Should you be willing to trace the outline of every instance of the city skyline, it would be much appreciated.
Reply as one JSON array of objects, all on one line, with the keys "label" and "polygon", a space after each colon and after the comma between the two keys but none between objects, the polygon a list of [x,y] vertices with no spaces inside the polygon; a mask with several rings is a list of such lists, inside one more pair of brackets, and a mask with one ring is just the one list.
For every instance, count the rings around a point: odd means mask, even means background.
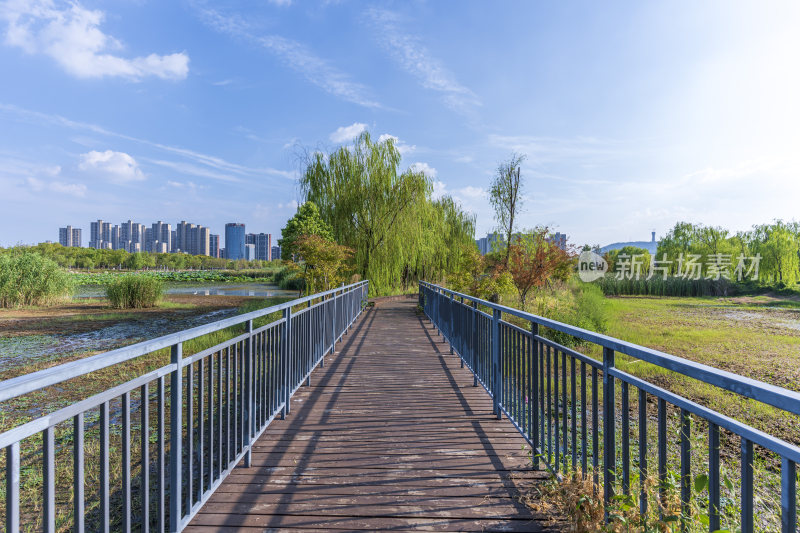
[{"label": "city skyline", "polygon": [[231,219],[277,234],[303,197],[297,182],[305,153],[347,146],[357,134],[368,129],[375,139],[394,138],[403,158],[400,167],[421,169],[432,181],[434,197],[449,193],[477,218],[477,236],[495,228],[487,191],[497,165],[515,152],[527,155],[521,171],[527,183],[519,227],[549,226],[580,244],[632,240],[655,229],[661,237],[679,220],[742,230],[777,218],[796,219],[800,168],[800,66],[800,3],[776,1],[767,9],[754,2],[678,2],[614,3],[598,11],[591,2],[551,3],[508,2],[501,7],[467,0],[454,9],[448,3],[420,2],[368,6],[352,2],[322,2],[315,6],[288,0],[252,4],[201,0],[99,4],[90,0],[34,0],[0,3],[0,58],[6,83],[0,84],[0,231],[0,246],[52,239],[52,229],[90,214],[111,221],[125,213],[137,220],[189,220],[199,211],[217,235]]},{"label": "city skyline", "polygon": [[[104,249],[122,249],[131,253],[138,252],[167,253],[186,253],[192,255],[206,255],[212,257],[227,258],[228,238],[223,241],[220,234],[212,234],[207,227],[182,220],[172,229],[172,225],[159,220],[149,226],[129,220],[117,224],[99,219],[90,223],[89,240],[86,247]],[[253,246],[251,259],[270,261],[279,247],[273,245],[272,233],[247,233],[245,223],[226,223],[226,234],[229,225],[237,228],[241,236],[233,236],[241,244],[241,250],[233,259],[247,258],[248,252],[247,246]],[[84,247],[82,239],[82,228],[70,225],[58,228],[58,241],[49,239],[39,242],[57,242],[64,246]],[[22,243],[32,245],[37,243]]]}]

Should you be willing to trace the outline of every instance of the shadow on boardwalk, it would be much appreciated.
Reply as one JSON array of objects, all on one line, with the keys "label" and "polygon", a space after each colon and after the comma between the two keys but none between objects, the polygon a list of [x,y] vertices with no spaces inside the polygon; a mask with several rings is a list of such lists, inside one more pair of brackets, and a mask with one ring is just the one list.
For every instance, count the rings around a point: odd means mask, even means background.
[{"label": "shadow on boardwalk", "polygon": [[326,357],[326,367],[315,370],[309,387],[303,387],[292,400],[292,411],[286,421],[276,420],[254,446],[252,468],[237,467],[190,524],[186,531],[280,530],[333,530],[546,531],[546,520],[518,502],[516,484],[530,485],[545,476],[543,472],[532,471],[524,441],[508,420],[497,421],[491,414],[491,400],[482,388],[472,386],[472,377],[428,323],[415,314],[416,299],[385,301],[365,312],[339,344],[337,354]]}]

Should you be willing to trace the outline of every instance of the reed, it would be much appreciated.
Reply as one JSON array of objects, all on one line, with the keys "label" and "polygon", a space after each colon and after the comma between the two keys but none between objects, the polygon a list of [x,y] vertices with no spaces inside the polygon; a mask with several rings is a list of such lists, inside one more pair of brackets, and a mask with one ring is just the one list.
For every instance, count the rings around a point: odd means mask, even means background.
[{"label": "reed", "polygon": [[157,306],[161,299],[163,294],[163,282],[159,279],[147,276],[128,275],[121,277],[109,285],[107,289],[107,296],[112,307],[124,309],[131,308],[147,308]]},{"label": "reed", "polygon": [[27,306],[41,306],[52,305],[70,297],[73,289],[73,282],[69,274],[60,268],[57,263],[36,253],[29,252],[9,253],[0,255],[0,307],[5,308]]}]

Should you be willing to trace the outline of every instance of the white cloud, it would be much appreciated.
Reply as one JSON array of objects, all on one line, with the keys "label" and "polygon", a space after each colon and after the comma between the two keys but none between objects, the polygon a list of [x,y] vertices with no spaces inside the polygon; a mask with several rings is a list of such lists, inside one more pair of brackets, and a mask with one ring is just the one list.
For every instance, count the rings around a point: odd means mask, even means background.
[{"label": "white cloud", "polygon": [[57,181],[49,182],[33,177],[29,177],[25,180],[29,189],[35,192],[51,191],[61,194],[66,194],[78,197],[84,197],[88,188],[83,184],[73,184]]},{"label": "white cloud", "polygon": [[123,152],[119,152],[107,150],[103,152],[95,151],[91,151],[81,156],[82,162],[78,165],[81,170],[92,172],[96,172],[113,182],[120,183],[135,181],[141,181],[146,178],[134,158]]},{"label": "white cloud", "polygon": [[447,187],[445,183],[440,181],[433,181],[432,199],[438,199],[448,194]]},{"label": "white cloud", "polygon": [[438,171],[427,163],[423,162],[416,162],[410,165],[409,169],[415,172],[421,172],[429,178],[433,180],[438,176]]},{"label": "white cloud", "polygon": [[430,89],[441,93],[446,105],[452,109],[464,113],[471,112],[476,106],[480,106],[481,102],[475,93],[458,82],[453,74],[436,58],[431,55],[418,36],[403,32],[400,27],[400,18],[397,14],[390,11],[375,9],[370,9],[367,13],[376,29],[375,33],[381,44],[404,70],[418,78],[424,88]]},{"label": "white cloud", "polygon": [[462,197],[473,199],[487,198],[487,191],[480,187],[467,186],[462,188],[458,190],[457,194]]},{"label": "white cloud", "polygon": [[299,205],[297,201],[295,200],[291,200],[291,201],[283,203],[278,203],[277,207],[280,209],[290,209],[295,210],[297,209]]},{"label": "white cloud", "polygon": [[356,122],[349,126],[343,126],[331,133],[329,137],[332,142],[339,144],[349,142],[355,139],[359,135],[367,129],[367,125],[363,123],[358,123]]},{"label": "white cloud", "polygon": [[151,54],[132,58],[125,58],[109,52],[121,50],[123,46],[118,40],[102,31],[99,27],[105,16],[104,12],[85,8],[76,2],[59,6],[52,0],[9,0],[0,7],[0,18],[7,23],[5,44],[18,47],[30,54],[45,54],[54,59],[65,71],[79,78],[99,78],[107,76],[115,76],[136,80],[151,76],[167,79],[185,79],[188,73],[189,56],[183,52],[166,55]]},{"label": "white cloud", "polygon": [[198,6],[197,11],[202,21],[214,30],[238,39],[243,39],[266,49],[277,56],[288,66],[303,76],[306,80],[333,95],[346,101],[370,108],[379,108],[383,106],[369,97],[367,88],[362,84],[352,81],[349,76],[315,54],[302,43],[277,35],[259,35],[251,30],[250,24],[238,17],[227,16],[214,10]]},{"label": "white cloud", "polygon": [[471,163],[475,160],[472,156],[466,155],[464,156],[456,157],[454,161],[460,163]]},{"label": "white cloud", "polygon": [[410,145],[401,140],[397,137],[393,135],[387,134],[383,134],[378,137],[378,142],[384,142],[385,140],[392,139],[399,153],[404,156],[416,150],[416,145]]},{"label": "white cloud", "polygon": [[268,0],[269,2],[270,3],[280,7],[286,7],[290,6],[293,2],[293,0]]},{"label": "white cloud", "polygon": [[52,182],[49,186],[50,190],[59,193],[67,194],[79,197],[85,196],[87,189],[86,185],[82,184],[73,184],[61,182]]}]

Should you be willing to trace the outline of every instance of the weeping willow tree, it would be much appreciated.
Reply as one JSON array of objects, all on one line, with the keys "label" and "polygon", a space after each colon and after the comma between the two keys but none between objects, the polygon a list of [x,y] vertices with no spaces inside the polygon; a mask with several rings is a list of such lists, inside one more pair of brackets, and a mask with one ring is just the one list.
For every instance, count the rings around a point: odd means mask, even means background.
[{"label": "weeping willow tree", "polygon": [[375,143],[366,131],[358,137],[352,147],[342,147],[329,154],[315,153],[310,156],[300,183],[306,200],[316,203],[323,219],[332,227],[335,241],[356,251],[353,258],[357,273],[364,279],[369,279],[373,294],[387,294],[417,278],[440,279],[458,267],[465,247],[474,246],[474,218],[466,213],[449,197],[434,201],[431,197],[432,183],[423,173],[410,169],[400,172],[401,156],[392,138]]}]

